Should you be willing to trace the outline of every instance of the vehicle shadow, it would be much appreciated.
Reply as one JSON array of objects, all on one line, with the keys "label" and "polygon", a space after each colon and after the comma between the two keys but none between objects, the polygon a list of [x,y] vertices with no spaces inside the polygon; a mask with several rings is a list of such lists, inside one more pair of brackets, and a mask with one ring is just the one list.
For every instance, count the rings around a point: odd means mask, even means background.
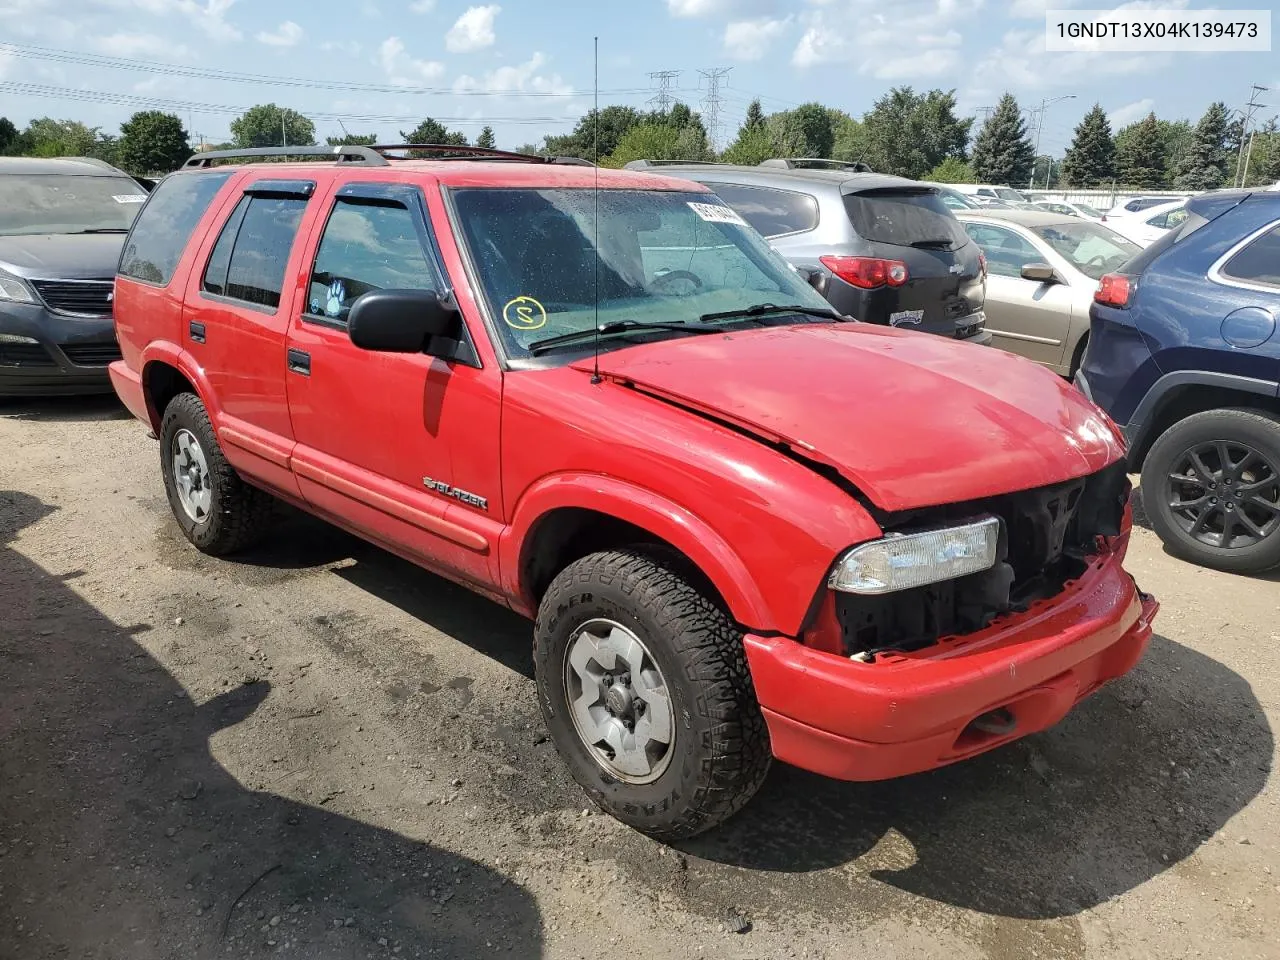
[{"label": "vehicle shadow", "polygon": [[131,415],[114,393],[106,393],[66,397],[28,398],[0,397],[0,418],[5,418],[34,421],[65,422],[90,422],[128,419]]},{"label": "vehicle shadow", "polygon": [[751,806],[720,830],[683,845],[686,851],[708,860],[754,870],[800,873],[838,866],[864,856],[892,831],[913,845],[915,863],[897,870],[873,870],[870,876],[895,888],[951,905],[1009,917],[1047,919],[1075,914],[1134,888],[1188,857],[1263,790],[1272,764],[1273,734],[1247,681],[1209,657],[1157,635],[1134,673],[1099,692],[1054,729],[967,762],[901,780],[862,784],[835,782],[779,765]]},{"label": "vehicle shadow", "polygon": [[382,954],[471,958],[503,948],[520,957],[542,955],[540,913],[530,893],[482,864],[386,830],[241,785],[212,755],[210,739],[248,717],[272,693],[268,683],[253,683],[195,705],[165,668],[135,640],[149,625],[117,625],[76,594],[62,577],[53,576],[6,543],[53,508],[21,492],[0,495],[0,577],[6,604],[0,623],[0,933],[0,956],[33,959],[73,956],[149,958],[243,956],[289,945],[293,954],[323,960]]}]

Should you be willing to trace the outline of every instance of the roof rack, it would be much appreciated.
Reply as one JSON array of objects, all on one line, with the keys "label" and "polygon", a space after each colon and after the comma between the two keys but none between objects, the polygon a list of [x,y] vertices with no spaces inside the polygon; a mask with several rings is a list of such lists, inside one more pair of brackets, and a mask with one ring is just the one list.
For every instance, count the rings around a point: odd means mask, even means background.
[{"label": "roof rack", "polygon": [[869,165],[860,161],[841,161],[824,158],[771,158],[760,162],[759,166],[763,167],[793,169],[817,169],[846,170],[852,172],[874,172]]},{"label": "roof rack", "polygon": [[462,145],[440,144],[405,144],[313,146],[246,148],[209,151],[193,155],[184,165],[184,169],[212,167],[216,161],[230,161],[272,157],[306,157],[333,158],[337,163],[366,166],[388,166],[391,159],[409,159],[404,157],[386,155],[411,151],[441,154],[439,159],[480,161],[489,160],[592,166],[590,162],[574,157],[547,157]]},{"label": "roof rack", "polygon": [[637,170],[657,167],[678,165],[683,166],[722,165],[715,161],[703,161],[671,159],[638,159],[626,163],[623,168],[627,170]]}]

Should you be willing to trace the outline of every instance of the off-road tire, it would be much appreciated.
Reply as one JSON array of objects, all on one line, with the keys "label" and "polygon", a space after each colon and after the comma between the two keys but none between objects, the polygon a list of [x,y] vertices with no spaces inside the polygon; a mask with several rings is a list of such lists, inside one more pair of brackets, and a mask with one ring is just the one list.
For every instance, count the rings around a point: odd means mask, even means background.
[{"label": "off-road tire", "polygon": [[1178,524],[1164,494],[1164,481],[1185,451],[1203,442],[1221,440],[1246,443],[1257,451],[1274,466],[1280,466],[1280,418],[1263,411],[1233,408],[1221,408],[1192,415],[1173,424],[1154,442],[1144,460],[1142,471],[1143,506],[1153,528],[1171,554],[1194,564],[1237,574],[1256,574],[1280,566],[1280,531],[1274,532],[1252,546],[1231,549],[1210,546],[1194,538]]},{"label": "off-road tire", "polygon": [[[569,565],[554,579],[541,602],[536,623],[534,657],[540,704],[549,730],[572,775],[597,805],[614,817],[644,833],[662,840],[685,839],[714,827],[741,809],[760,788],[772,761],[767,731],[749,674],[742,634],[725,612],[657,553],[642,546],[592,554]],[[564,665],[566,647],[581,625],[598,618],[613,620],[635,633],[649,650],[664,677],[675,714],[673,754],[662,776],[640,786],[619,781],[600,765],[579,736],[570,715]]]},{"label": "off-road tire", "polygon": [[[258,541],[264,534],[274,512],[275,501],[269,494],[246,483],[224,457],[203,403],[193,393],[181,393],[174,397],[165,409],[160,432],[160,448],[161,470],[168,499],[174,516],[187,539],[200,551],[213,556],[224,556],[241,550]],[[173,468],[173,455],[176,434],[185,427],[197,439],[208,463],[211,485],[212,505],[207,517],[199,523],[188,516],[179,499]]]}]

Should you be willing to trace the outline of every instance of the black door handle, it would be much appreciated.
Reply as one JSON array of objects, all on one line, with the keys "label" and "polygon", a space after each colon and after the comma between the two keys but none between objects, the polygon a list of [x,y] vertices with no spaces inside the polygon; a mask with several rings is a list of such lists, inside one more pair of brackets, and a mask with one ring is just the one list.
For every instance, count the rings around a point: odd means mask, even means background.
[{"label": "black door handle", "polygon": [[198,343],[206,343],[206,331],[205,324],[193,321],[189,322],[189,334],[192,341]]},{"label": "black door handle", "polygon": [[311,372],[311,357],[309,353],[291,348],[287,352],[287,366],[289,371],[303,375],[309,376]]}]

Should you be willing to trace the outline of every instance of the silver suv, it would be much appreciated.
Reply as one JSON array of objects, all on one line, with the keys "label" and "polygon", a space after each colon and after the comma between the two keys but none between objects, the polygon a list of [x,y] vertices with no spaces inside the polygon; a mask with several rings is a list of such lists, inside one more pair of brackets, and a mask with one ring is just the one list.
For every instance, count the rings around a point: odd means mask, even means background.
[{"label": "silver suv", "polygon": [[759,167],[718,164],[640,161],[627,164],[628,169],[658,169],[663,175],[695,180],[711,188],[772,244],[790,263],[813,278],[815,286],[839,311],[863,321],[931,332],[949,337],[987,343],[992,337],[985,329],[985,261],[934,185],[897,177],[861,171],[828,161],[823,167],[807,162],[787,164],[767,161]]}]

